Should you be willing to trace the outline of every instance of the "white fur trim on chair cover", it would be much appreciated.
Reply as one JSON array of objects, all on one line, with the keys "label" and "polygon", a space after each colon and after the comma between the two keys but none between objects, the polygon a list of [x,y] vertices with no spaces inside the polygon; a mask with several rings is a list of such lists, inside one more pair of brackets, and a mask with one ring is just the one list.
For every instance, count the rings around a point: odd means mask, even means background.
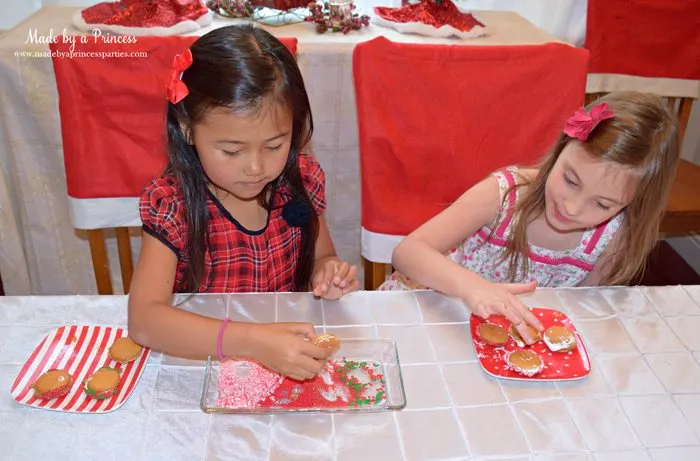
[{"label": "white fur trim on chair cover", "polygon": [[396,246],[403,240],[405,236],[384,234],[376,233],[368,230],[362,227],[361,232],[361,253],[364,258],[373,262],[391,264],[392,253]]},{"label": "white fur trim on chair cover", "polygon": [[633,90],[641,92],[652,93],[660,96],[673,97],[679,97],[700,98],[700,81],[696,80],[667,78],[647,77],[619,74],[588,73],[587,82],[586,93],[604,93],[618,91]]},{"label": "white fur trim on chair cover", "polygon": [[139,197],[103,198],[84,199],[71,197],[69,196],[70,217],[72,223],[75,228],[84,230],[99,229],[117,227],[140,227],[142,224],[139,214]]}]

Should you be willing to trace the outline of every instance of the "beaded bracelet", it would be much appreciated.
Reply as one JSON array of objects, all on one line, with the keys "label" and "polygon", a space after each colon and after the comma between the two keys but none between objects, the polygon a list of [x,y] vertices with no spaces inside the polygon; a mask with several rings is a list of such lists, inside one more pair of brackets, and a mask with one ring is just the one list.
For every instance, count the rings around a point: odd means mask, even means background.
[{"label": "beaded bracelet", "polygon": [[222,322],[218,333],[217,344],[217,352],[218,358],[220,362],[224,362],[226,359],[223,354],[222,347],[223,334],[227,325],[231,320],[231,319],[227,317]]}]

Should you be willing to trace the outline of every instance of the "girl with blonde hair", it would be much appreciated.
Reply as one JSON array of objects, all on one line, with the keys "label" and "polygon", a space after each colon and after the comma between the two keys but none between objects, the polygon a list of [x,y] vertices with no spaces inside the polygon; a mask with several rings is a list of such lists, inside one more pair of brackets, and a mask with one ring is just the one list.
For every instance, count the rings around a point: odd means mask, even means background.
[{"label": "girl with blonde hair", "polygon": [[679,159],[678,122],[660,97],[635,92],[612,93],[579,110],[569,118],[551,150],[536,168],[509,167],[495,172],[467,191],[452,205],[407,236],[394,251],[392,262],[397,271],[379,289],[390,290],[429,287],[460,299],[477,315],[504,314],[527,337],[526,323],[540,330],[543,326],[514,295],[533,291],[536,286],[557,287],[588,285],[621,285],[632,280],[641,273],[647,256],[655,244]]}]

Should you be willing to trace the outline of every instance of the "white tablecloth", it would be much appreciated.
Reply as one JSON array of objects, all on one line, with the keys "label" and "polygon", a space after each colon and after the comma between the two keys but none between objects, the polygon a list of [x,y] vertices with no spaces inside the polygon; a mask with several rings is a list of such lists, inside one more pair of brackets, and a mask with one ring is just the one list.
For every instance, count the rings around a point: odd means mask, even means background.
[{"label": "white tablecloth", "polygon": [[[0,270],[7,294],[83,294],[96,293],[88,244],[84,235],[76,233],[70,221],[68,201],[66,192],[56,88],[51,61],[45,57],[23,57],[15,52],[48,51],[47,45],[26,43],[30,31],[36,31],[37,36],[47,36],[52,27],[55,35],[70,27],[70,18],[76,8],[54,8],[43,9],[14,29],[0,36],[0,145],[2,150],[0,178]],[[356,43],[383,35],[394,41],[451,43],[455,41],[400,34],[392,30],[374,26],[347,35],[327,33],[318,36],[311,25],[303,23],[268,30],[280,36],[295,36],[299,38],[298,60],[308,89],[315,121],[314,152],[327,174],[328,211],[327,220],[340,256],[354,264],[360,264],[360,203],[357,125],[352,76],[352,49]],[[555,37],[539,29],[514,12],[481,11],[475,14],[491,29],[491,36],[462,42],[472,45],[537,44],[558,41]],[[113,275],[118,273],[114,241],[109,241]],[[134,258],[139,254],[139,239],[134,237]],[[212,27],[230,24],[229,20],[216,20]],[[121,285],[116,279],[112,285],[118,290]]]},{"label": "white tablecloth", "polygon": [[591,359],[592,373],[582,381],[537,383],[492,378],[481,370],[471,343],[467,313],[462,305],[431,292],[357,292],[339,302],[316,301],[306,294],[205,295],[194,298],[186,307],[220,319],[227,314],[235,319],[307,321],[341,337],[392,337],[397,341],[408,405],[403,411],[356,415],[327,415],[223,416],[203,414],[198,407],[204,372],[202,364],[153,354],[133,394],[122,408],[107,415],[75,415],[31,409],[15,404],[8,392],[24,361],[42,338],[57,326],[71,323],[126,326],[126,298],[85,296],[65,297],[0,297],[0,458],[10,461],[111,459],[188,461],[201,460],[412,460],[465,459],[600,461],[697,461],[700,455],[700,287],[684,287],[539,290],[525,301],[533,306],[558,308],[569,316],[582,335]]}]

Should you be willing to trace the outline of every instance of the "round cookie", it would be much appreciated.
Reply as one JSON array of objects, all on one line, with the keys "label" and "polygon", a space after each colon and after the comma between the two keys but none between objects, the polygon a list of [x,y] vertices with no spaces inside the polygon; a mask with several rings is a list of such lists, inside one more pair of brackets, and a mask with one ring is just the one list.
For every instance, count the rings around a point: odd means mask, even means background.
[{"label": "round cookie", "polygon": [[109,349],[109,357],[116,361],[123,363],[128,363],[138,358],[143,350],[142,346],[136,343],[130,337],[124,337],[115,341]]},{"label": "round cookie", "polygon": [[514,350],[506,358],[506,362],[511,369],[527,377],[531,377],[541,372],[544,367],[544,364],[541,358],[534,352],[527,350]]},{"label": "round cookie", "polygon": [[567,352],[576,348],[576,340],[572,332],[567,329],[567,328],[559,326],[551,327],[545,330],[543,340],[550,350],[554,352]]},{"label": "round cookie", "polygon": [[503,346],[507,344],[509,339],[508,334],[504,328],[498,325],[490,323],[482,323],[478,329],[479,336],[488,344],[494,346]]},{"label": "round cookie", "polygon": [[335,336],[331,334],[322,334],[317,337],[313,340],[313,344],[314,344],[320,347],[332,349],[336,349],[340,347],[340,340]]},{"label": "round cookie", "polygon": [[69,392],[73,382],[72,376],[64,370],[56,369],[51,369],[40,376],[31,387],[34,391],[34,395],[38,398],[48,400],[65,396]]},{"label": "round cookie", "polygon": [[[528,345],[517,330],[514,324],[511,324],[509,328],[509,334],[511,338],[515,341],[518,347],[522,348]],[[529,333],[531,338],[533,338],[533,344],[538,341],[542,339],[540,332],[530,325],[526,325],[525,327]]]},{"label": "round cookie", "polygon": [[110,367],[104,367],[85,380],[84,385],[85,392],[91,397],[99,400],[103,400],[111,397],[117,392],[120,382],[120,371]]}]

